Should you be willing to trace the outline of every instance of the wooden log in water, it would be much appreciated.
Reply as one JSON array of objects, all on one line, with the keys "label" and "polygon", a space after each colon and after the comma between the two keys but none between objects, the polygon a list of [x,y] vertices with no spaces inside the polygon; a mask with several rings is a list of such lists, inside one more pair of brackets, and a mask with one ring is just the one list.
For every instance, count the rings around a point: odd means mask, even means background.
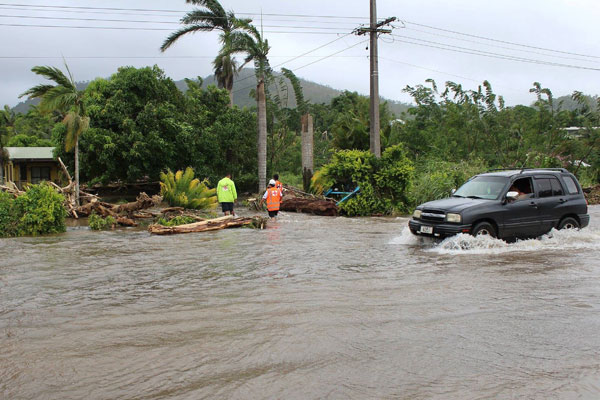
[{"label": "wooden log in water", "polygon": [[226,216],[212,219],[193,223],[175,226],[167,226],[156,224],[150,225],[148,229],[151,234],[155,234],[162,235],[184,233],[203,232],[238,227],[247,226],[259,229],[264,229],[266,226],[266,222],[267,218],[261,217],[243,217]]},{"label": "wooden log in water", "polygon": [[280,207],[280,211],[289,211],[306,213],[324,216],[338,216],[338,208],[335,202],[336,201],[295,197],[284,197]]}]

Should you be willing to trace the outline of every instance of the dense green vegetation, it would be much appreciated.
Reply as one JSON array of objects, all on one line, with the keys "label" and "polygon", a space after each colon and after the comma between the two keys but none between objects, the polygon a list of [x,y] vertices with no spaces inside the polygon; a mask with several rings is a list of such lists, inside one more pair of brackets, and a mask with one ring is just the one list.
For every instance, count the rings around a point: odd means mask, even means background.
[{"label": "dense green vegetation", "polygon": [[64,232],[66,229],[65,222],[66,212],[63,205],[65,198],[56,192],[50,185],[43,183],[38,185],[32,185],[27,188],[26,192],[15,199],[12,195],[4,192],[0,192],[0,237],[23,236],[33,236]]},{"label": "dense green vegetation", "polygon": [[88,223],[89,227],[93,230],[102,230],[113,229],[116,225],[116,219],[110,215],[104,218],[92,211],[88,218]]},{"label": "dense green vegetation", "polygon": [[[425,84],[405,88],[417,105],[401,116],[393,116],[386,102],[380,106],[382,146],[384,150],[402,144],[404,153],[414,169],[400,201],[394,199],[348,212],[354,214],[405,210],[423,201],[446,196],[472,174],[497,167],[566,167],[577,174],[583,185],[598,183],[600,167],[599,136],[600,116],[598,105],[576,91],[571,100],[579,106],[563,110],[549,89],[535,83],[531,89],[533,105],[508,107],[486,81],[476,90],[465,90],[455,83],[446,82],[442,91],[432,80]],[[243,190],[254,190],[257,180],[257,141],[255,109],[229,107],[228,91],[211,86],[203,90],[201,82],[189,81],[187,91],[182,93],[158,67],[137,68],[124,67],[108,79],[99,79],[90,83],[82,99],[92,122],[89,129],[80,136],[81,175],[85,182],[159,180],[161,172],[192,167],[200,179],[207,178],[213,187],[225,171],[230,170],[237,185]],[[366,97],[350,92],[343,92],[328,104],[303,104],[314,117],[315,168],[320,168],[335,159],[337,150],[368,150],[368,102]],[[300,116],[289,80],[272,79],[266,92],[267,116],[267,175],[278,172],[285,183],[301,184]],[[0,125],[4,143],[47,143],[50,132],[58,153],[72,168],[74,155],[63,150],[66,130],[58,114],[43,114],[33,107],[27,115],[12,115],[5,110]],[[582,129],[572,134],[563,128],[576,125]]]},{"label": "dense green vegetation", "polygon": [[181,215],[180,216],[176,216],[170,219],[162,217],[158,219],[156,223],[160,225],[167,226],[175,226],[193,223],[198,221],[194,218],[189,216]]},{"label": "dense green vegetation", "polygon": [[342,150],[334,153],[331,162],[325,165],[313,180],[313,187],[319,191],[328,187],[332,187],[349,192],[360,186],[360,195],[355,196],[340,204],[340,212],[350,216],[359,216],[390,213],[396,210],[406,210],[408,203],[407,194],[414,171],[413,163],[408,159],[404,146],[400,144],[386,148],[380,160],[367,150]]}]

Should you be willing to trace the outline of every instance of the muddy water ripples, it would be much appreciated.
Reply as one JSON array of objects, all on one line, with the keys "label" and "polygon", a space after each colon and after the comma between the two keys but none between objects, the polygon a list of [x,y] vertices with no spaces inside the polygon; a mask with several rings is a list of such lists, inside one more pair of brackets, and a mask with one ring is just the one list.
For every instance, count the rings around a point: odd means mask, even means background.
[{"label": "muddy water ripples", "polygon": [[415,238],[407,231],[405,218],[327,218],[285,213],[264,232],[242,229],[156,238],[139,229],[100,233],[73,227],[66,234],[41,238],[0,239],[0,399],[321,399],[377,399],[388,398],[413,399],[600,399],[600,207],[590,207],[592,226],[579,232],[553,232],[539,239],[511,243],[462,235],[439,242]]}]

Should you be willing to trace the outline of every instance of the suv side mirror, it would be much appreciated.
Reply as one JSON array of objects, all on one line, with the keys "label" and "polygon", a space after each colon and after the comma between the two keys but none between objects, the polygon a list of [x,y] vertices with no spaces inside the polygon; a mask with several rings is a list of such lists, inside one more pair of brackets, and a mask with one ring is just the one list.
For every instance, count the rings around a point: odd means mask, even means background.
[{"label": "suv side mirror", "polygon": [[506,194],[506,198],[509,200],[516,200],[518,197],[519,196],[519,192],[515,191],[510,191]]},{"label": "suv side mirror", "polygon": [[458,189],[454,188],[451,190],[451,194],[454,194],[457,190]]}]

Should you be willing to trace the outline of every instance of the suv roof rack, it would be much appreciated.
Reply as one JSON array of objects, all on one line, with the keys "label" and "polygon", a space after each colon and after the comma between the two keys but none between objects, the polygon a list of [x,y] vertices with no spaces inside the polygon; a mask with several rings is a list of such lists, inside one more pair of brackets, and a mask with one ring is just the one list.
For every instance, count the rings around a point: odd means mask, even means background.
[{"label": "suv roof rack", "polygon": [[520,170],[523,169],[518,167],[514,167],[512,168],[495,168],[487,170],[487,172],[504,171],[516,170]]},{"label": "suv roof rack", "polygon": [[566,173],[569,172],[567,169],[563,168],[521,168],[520,170],[520,174],[521,173],[525,172],[523,171],[532,170],[550,171],[554,171]]}]

